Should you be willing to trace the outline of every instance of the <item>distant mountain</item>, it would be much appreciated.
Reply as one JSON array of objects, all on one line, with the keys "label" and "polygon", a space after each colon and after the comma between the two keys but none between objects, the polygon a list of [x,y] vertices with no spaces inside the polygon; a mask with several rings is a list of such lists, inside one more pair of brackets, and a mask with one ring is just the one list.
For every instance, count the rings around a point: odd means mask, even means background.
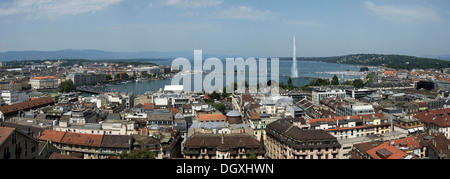
[{"label": "distant mountain", "polygon": [[[66,50],[50,51],[16,51],[0,52],[0,61],[25,60],[55,59],[85,59],[89,60],[122,59],[149,59],[172,58],[184,57],[187,58],[193,58],[194,55],[193,52],[150,52],[113,52],[98,50],[80,50],[64,49]],[[215,56],[213,55],[204,54],[203,57],[211,56]],[[222,57],[222,55],[217,55],[218,59]]]}]

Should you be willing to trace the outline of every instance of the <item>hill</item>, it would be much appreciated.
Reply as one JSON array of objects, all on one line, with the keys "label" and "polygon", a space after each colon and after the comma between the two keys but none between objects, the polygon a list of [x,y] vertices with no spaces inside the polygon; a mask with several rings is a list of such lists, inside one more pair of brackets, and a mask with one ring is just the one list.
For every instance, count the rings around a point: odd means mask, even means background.
[{"label": "hill", "polygon": [[[309,61],[317,61],[329,63],[347,64],[365,66],[384,66],[389,68],[400,69],[411,69],[415,68],[420,69],[426,69],[433,68],[437,69],[450,68],[450,61],[430,58],[424,58],[411,56],[401,55],[392,55],[370,54],[355,54],[351,55],[340,56],[328,57],[306,57],[298,58],[298,60]],[[282,59],[288,59],[287,57]]]}]

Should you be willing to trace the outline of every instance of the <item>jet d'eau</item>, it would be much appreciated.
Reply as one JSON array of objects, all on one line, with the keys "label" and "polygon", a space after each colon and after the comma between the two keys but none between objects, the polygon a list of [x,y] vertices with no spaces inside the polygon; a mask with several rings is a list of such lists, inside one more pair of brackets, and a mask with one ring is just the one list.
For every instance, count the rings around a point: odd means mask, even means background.
[{"label": "jet d'eau", "polygon": [[296,57],[296,45],[295,36],[293,39],[293,64],[291,74],[292,72],[291,77],[294,78],[298,78],[297,60]]}]

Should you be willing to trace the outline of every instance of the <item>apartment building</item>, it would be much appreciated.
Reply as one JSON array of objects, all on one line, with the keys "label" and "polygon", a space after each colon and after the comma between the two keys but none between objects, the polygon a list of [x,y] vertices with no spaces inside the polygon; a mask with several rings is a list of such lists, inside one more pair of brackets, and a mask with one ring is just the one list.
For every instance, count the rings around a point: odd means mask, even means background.
[{"label": "apartment building", "polygon": [[419,113],[413,117],[422,121],[424,126],[425,131],[429,134],[442,134],[448,139],[450,139],[450,118],[449,114],[450,112],[450,108],[446,108],[446,109],[433,110],[429,110],[423,111]]},{"label": "apartment building", "polygon": [[323,130],[301,129],[289,122],[289,120],[280,119],[268,125],[266,129],[266,147],[267,157],[273,159],[338,159],[341,145],[335,137]]},{"label": "apartment building", "polygon": [[346,94],[345,90],[339,89],[323,88],[319,88],[317,89],[313,89],[312,94],[312,104],[317,105],[321,104],[320,103],[320,100],[334,96],[334,97],[345,98]]},{"label": "apartment building", "polygon": [[340,116],[335,116],[328,118],[309,119],[307,123],[308,123],[310,129],[318,129],[323,130],[328,132],[335,137],[339,139],[345,139],[371,135],[388,133],[392,130],[390,121],[383,115],[379,113],[372,115],[366,115]]},{"label": "apartment building", "polygon": [[33,138],[29,136],[14,128],[6,127],[0,127],[0,159],[36,159],[38,156],[38,148],[39,142]]},{"label": "apartment building", "polygon": [[183,152],[184,158],[189,159],[246,159],[253,156],[257,159],[261,159],[264,158],[265,151],[264,148],[264,144],[256,139],[250,135],[245,133],[239,134],[233,133],[235,134],[195,134],[191,137],[187,138],[183,146]]},{"label": "apartment building", "polygon": [[36,89],[54,89],[58,88],[61,82],[61,80],[59,77],[49,76],[43,76],[41,77],[34,77],[30,78],[29,84],[31,85],[31,88]]}]

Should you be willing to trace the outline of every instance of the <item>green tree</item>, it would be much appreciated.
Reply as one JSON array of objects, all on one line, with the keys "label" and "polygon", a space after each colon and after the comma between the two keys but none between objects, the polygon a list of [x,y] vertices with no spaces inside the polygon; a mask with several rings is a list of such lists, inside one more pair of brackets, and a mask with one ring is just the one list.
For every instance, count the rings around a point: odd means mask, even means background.
[{"label": "green tree", "polygon": [[213,99],[220,100],[220,97],[221,95],[215,91],[213,91],[210,95],[211,98]]},{"label": "green tree", "polygon": [[109,81],[112,79],[112,76],[109,74],[106,75],[106,80]]},{"label": "green tree", "polygon": [[252,153],[246,157],[248,158],[246,159],[257,159],[257,158],[256,154]]},{"label": "green tree", "polygon": [[123,73],[122,76],[121,80],[122,79],[124,80],[129,79],[129,75],[126,73]]},{"label": "green tree", "polygon": [[226,98],[230,95],[225,91],[227,90],[226,87],[226,85],[223,89],[222,94],[221,93],[222,98]]},{"label": "green tree", "polygon": [[339,79],[335,74],[334,77],[332,79],[332,85],[339,85]]},{"label": "green tree", "polygon": [[367,67],[361,67],[360,70],[360,72],[369,71],[369,68]]},{"label": "green tree", "polygon": [[221,103],[215,106],[215,107],[217,110],[222,112],[225,111],[226,107],[225,104]]},{"label": "green tree", "polygon": [[116,73],[114,76],[115,81],[116,80],[120,79],[120,73]]},{"label": "green tree", "polygon": [[293,84],[292,79],[290,76],[287,82],[286,90],[290,90],[289,91],[294,89],[295,87]]},{"label": "green tree", "polygon": [[357,88],[363,88],[365,86],[363,81],[360,79],[356,79],[354,80],[352,85],[356,87]]},{"label": "green tree", "polygon": [[70,79],[68,80],[67,80],[61,83],[59,89],[60,92],[67,93],[71,92],[71,91],[76,89],[76,87],[71,79]]},{"label": "green tree", "polygon": [[121,159],[155,159],[157,154],[151,151],[147,148],[146,148],[142,150],[136,150],[136,149],[129,152],[128,153],[124,151],[121,153],[116,155]]}]

